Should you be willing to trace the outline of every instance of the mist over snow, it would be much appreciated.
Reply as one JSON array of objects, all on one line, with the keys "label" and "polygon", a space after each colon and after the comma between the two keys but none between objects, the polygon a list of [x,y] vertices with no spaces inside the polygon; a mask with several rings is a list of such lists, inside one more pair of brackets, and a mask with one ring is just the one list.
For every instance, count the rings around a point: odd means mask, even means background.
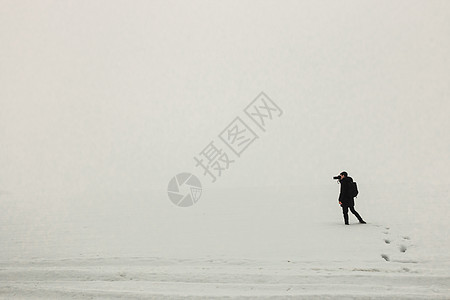
[{"label": "mist over snow", "polygon": [[[21,2],[4,0],[0,1],[0,253],[0,298],[139,298],[264,297],[268,298],[315,297],[445,299],[450,293],[450,243],[449,236],[450,144],[450,3],[446,1],[197,1],[55,1]],[[360,191],[355,207],[369,224],[363,226],[350,214],[351,226],[343,226],[342,212],[337,203],[339,187],[332,177],[345,170],[357,181]],[[202,195],[192,207],[178,207],[170,201],[167,191],[170,180],[181,172],[193,173],[202,183]],[[219,136],[238,115],[259,137],[238,157],[224,145]],[[235,161],[213,182],[193,160],[212,141]],[[283,112],[267,122],[265,132],[249,119],[244,110],[263,91]],[[41,282],[41,289],[33,289],[33,281]],[[340,282],[350,287],[334,289]]]}]

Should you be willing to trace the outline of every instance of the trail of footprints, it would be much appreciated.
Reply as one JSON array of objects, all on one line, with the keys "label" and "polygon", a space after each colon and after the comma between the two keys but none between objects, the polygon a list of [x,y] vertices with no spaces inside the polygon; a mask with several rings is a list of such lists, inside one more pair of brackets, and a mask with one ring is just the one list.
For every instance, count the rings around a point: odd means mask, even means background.
[{"label": "trail of footprints", "polygon": [[[394,241],[395,243],[397,248],[400,253],[406,253],[411,244],[411,240],[409,236],[400,236],[397,240],[392,238],[392,236],[390,232],[390,227],[385,227],[383,232],[384,236],[384,240],[383,238],[385,244],[391,246],[390,248],[394,247]],[[392,261],[390,255],[384,253],[380,255],[384,260],[388,261]]]}]

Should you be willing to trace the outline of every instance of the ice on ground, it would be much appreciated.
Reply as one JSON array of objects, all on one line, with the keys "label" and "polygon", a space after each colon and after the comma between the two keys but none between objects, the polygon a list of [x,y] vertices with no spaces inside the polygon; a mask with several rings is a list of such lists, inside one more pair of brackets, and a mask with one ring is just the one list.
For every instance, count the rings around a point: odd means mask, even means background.
[{"label": "ice on ground", "polygon": [[258,297],[270,299],[277,299],[301,297],[307,299],[342,297],[353,299],[422,299],[426,298],[443,299],[448,295],[448,276],[434,274],[425,269],[423,265],[411,263],[380,263],[374,260],[363,263],[347,261],[290,261],[238,259],[175,259],[147,258],[117,258],[49,260],[30,261],[13,264],[1,264],[2,283],[1,292],[5,298],[12,297],[19,299],[57,299],[74,298],[118,299],[205,299],[235,297],[240,299]]},{"label": "ice on ground", "polygon": [[[356,208],[369,224],[362,225],[350,214],[350,226],[344,226],[334,187],[320,186],[316,187],[210,189],[196,208],[179,209],[156,192],[149,201],[148,194],[108,195],[87,196],[92,199],[90,207],[77,206],[75,201],[67,210],[60,207],[50,214],[47,206],[31,212],[21,203],[27,199],[16,195],[3,196],[3,209],[1,213],[2,241],[0,271],[0,297],[7,299],[57,299],[76,298],[123,299],[168,299],[253,298],[284,299],[288,298],[323,299],[338,297],[353,299],[447,299],[450,294],[450,264],[448,228],[448,204],[444,192],[433,200],[435,205],[431,207],[417,199],[423,196],[416,189],[396,187],[396,193],[365,190],[365,195],[358,198]],[[156,200],[168,205],[164,208],[152,209]],[[24,217],[10,220],[11,215]]]}]

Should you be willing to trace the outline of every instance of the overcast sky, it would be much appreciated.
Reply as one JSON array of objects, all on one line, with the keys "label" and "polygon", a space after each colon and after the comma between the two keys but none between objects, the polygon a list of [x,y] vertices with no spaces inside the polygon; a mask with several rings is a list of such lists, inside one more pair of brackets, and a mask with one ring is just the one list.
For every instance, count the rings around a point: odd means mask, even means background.
[{"label": "overcast sky", "polygon": [[211,140],[218,141],[218,134],[263,90],[284,112],[272,121],[265,132],[257,132],[259,137],[213,185],[222,186],[322,184],[343,169],[365,182],[417,182],[427,180],[437,183],[449,183],[450,114],[450,1],[440,1],[9,1],[0,0],[0,190],[11,193],[38,192],[66,195],[86,191],[130,191],[166,188],[170,178],[181,171],[196,172],[204,184],[211,184],[195,166],[194,158]]}]

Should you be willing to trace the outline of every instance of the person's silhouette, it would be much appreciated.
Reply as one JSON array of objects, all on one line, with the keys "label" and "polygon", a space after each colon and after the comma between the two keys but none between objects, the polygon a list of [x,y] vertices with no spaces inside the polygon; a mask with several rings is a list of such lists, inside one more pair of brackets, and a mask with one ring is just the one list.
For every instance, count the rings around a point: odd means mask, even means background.
[{"label": "person's silhouette", "polygon": [[339,202],[342,208],[344,219],[345,225],[349,225],[348,209],[355,215],[359,222],[359,223],[366,224],[366,223],[354,208],[354,198],[351,191],[352,191],[353,179],[349,177],[347,172],[340,172],[340,177],[339,181],[341,185],[340,189]]}]

